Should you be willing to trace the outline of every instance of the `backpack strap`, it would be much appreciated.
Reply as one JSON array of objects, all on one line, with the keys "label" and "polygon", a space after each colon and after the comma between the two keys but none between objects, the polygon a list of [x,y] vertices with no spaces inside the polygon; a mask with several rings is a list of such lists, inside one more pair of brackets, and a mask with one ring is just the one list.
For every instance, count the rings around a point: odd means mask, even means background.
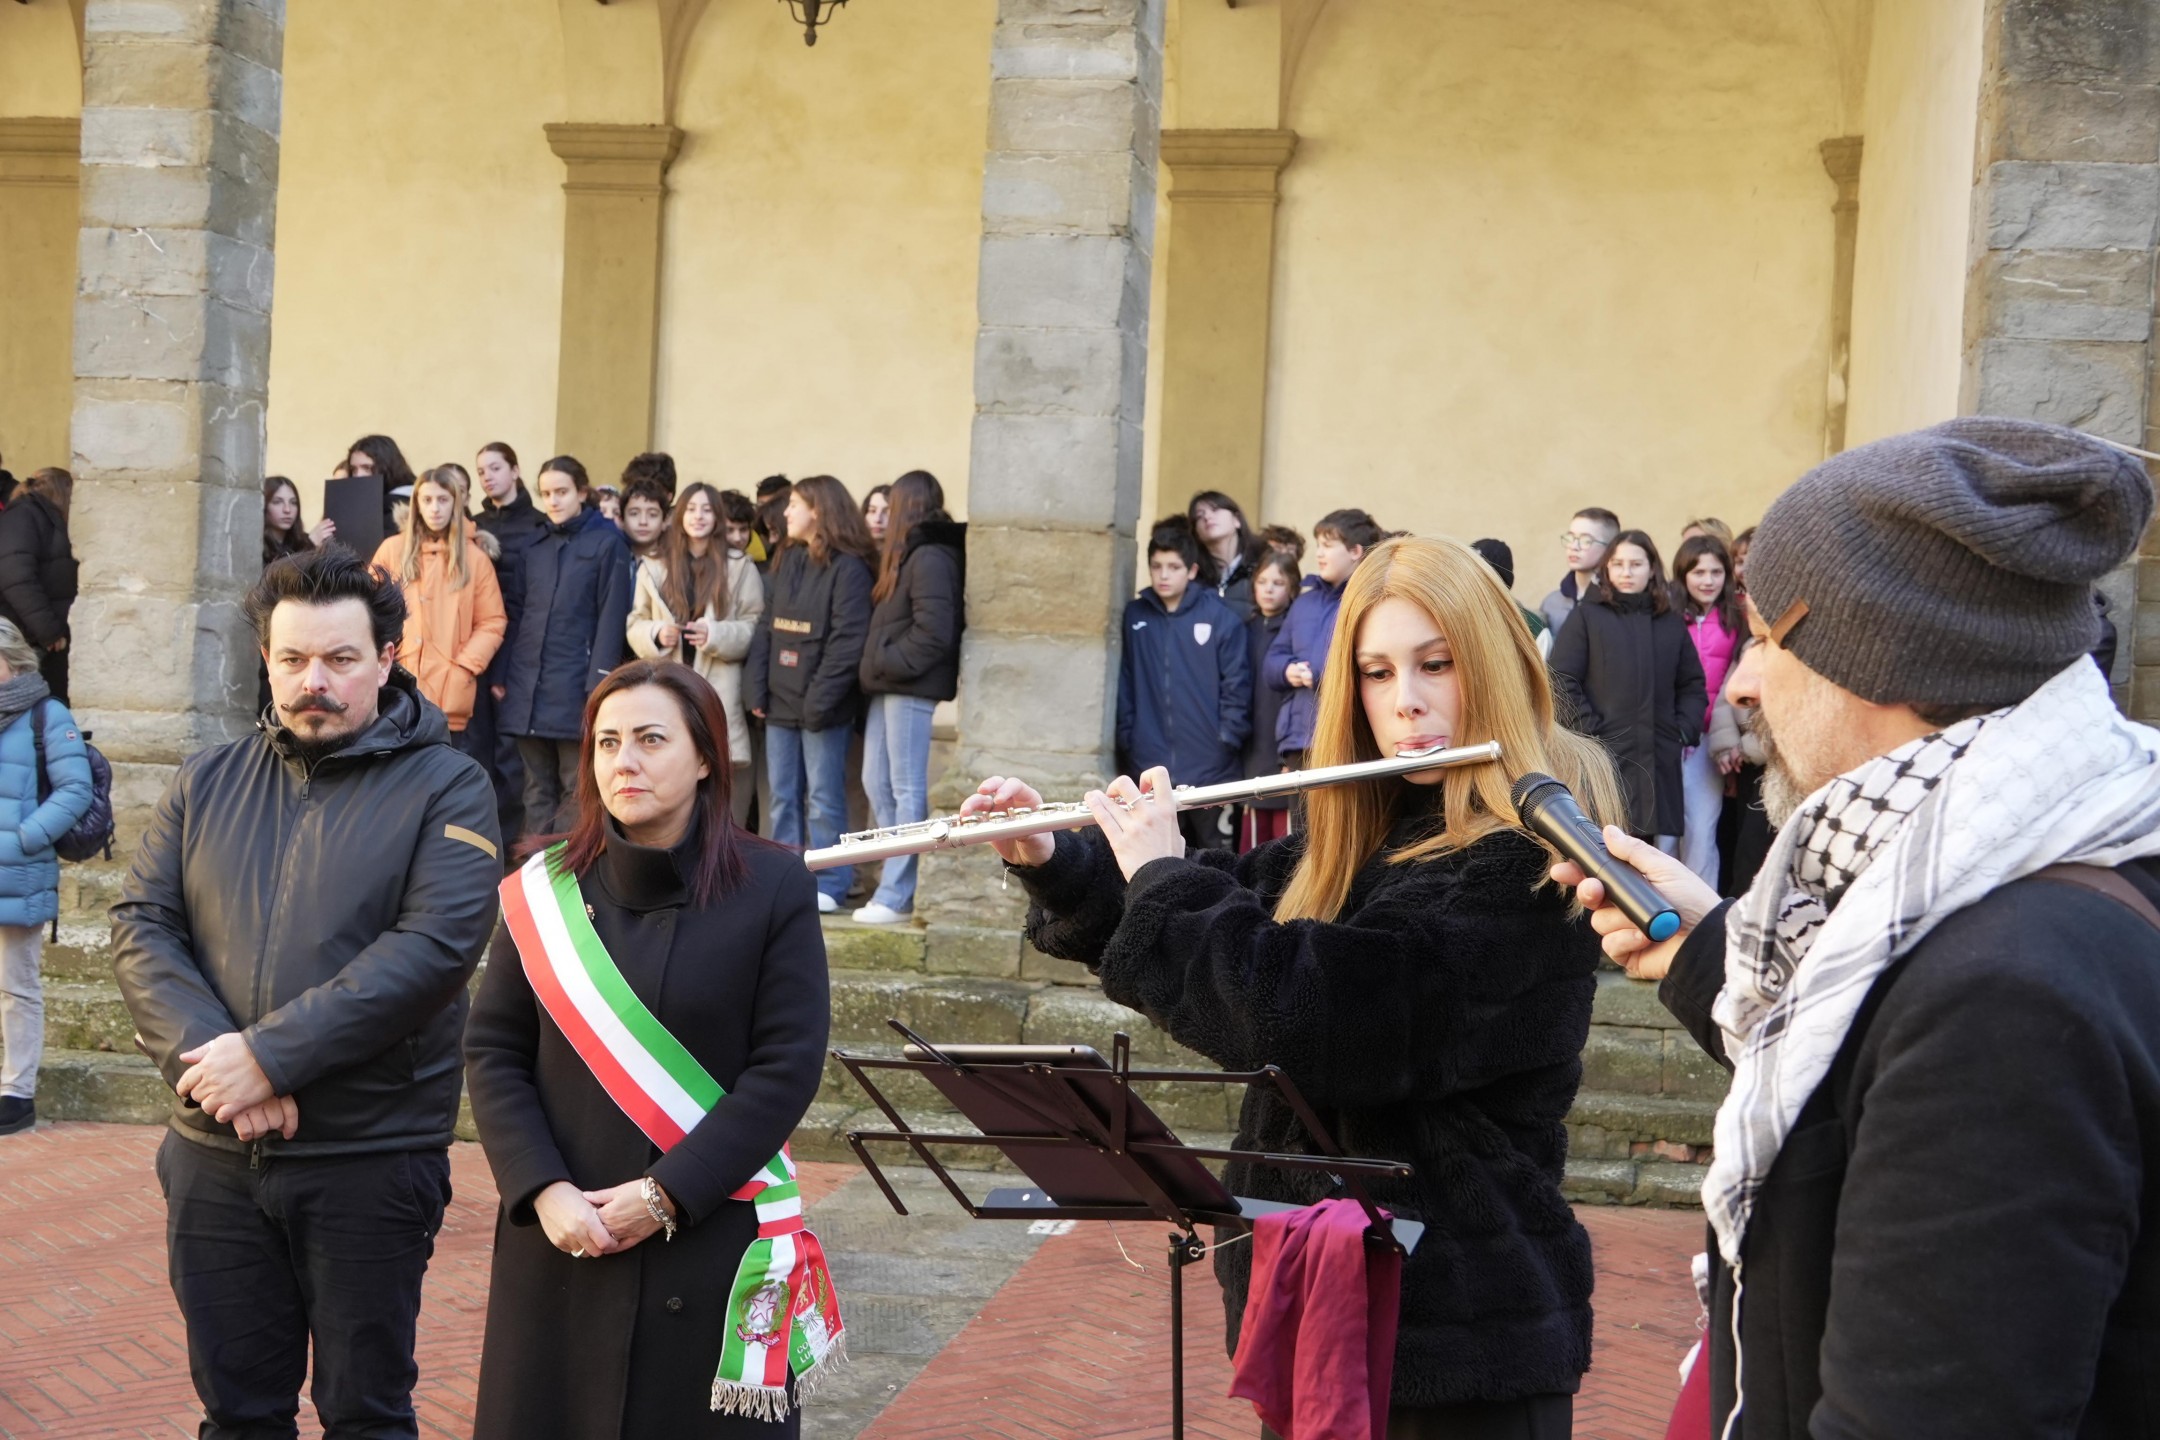
[{"label": "backpack strap", "polygon": [[30,713],[36,764],[36,791],[39,805],[43,805],[49,797],[52,789],[47,768],[45,733],[45,718],[49,701],[42,699],[34,703]]},{"label": "backpack strap", "polygon": [[2160,909],[2134,884],[2114,869],[2097,865],[2078,863],[2066,863],[2048,866],[2034,873],[2031,878],[2072,886],[2113,900],[2131,911],[2156,930],[2160,930]]}]

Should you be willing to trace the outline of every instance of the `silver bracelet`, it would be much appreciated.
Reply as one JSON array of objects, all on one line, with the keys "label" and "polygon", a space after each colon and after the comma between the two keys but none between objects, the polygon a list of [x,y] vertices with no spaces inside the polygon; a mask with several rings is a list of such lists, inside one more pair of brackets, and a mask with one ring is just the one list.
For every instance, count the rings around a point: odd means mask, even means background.
[{"label": "silver bracelet", "polygon": [[678,1227],[676,1219],[663,1204],[659,1187],[653,1178],[647,1176],[642,1178],[640,1188],[641,1197],[653,1221],[664,1229],[666,1241],[672,1241]]}]

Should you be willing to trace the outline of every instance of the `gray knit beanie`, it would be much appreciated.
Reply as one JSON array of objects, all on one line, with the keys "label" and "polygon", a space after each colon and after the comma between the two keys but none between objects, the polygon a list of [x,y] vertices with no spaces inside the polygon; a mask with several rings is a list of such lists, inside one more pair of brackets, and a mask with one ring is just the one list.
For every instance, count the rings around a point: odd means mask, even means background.
[{"label": "gray knit beanie", "polygon": [[2005,705],[2020,702],[2100,640],[2090,586],[2135,551],[2154,507],[2153,488],[2138,460],[2078,432],[2048,424],[1972,416],[1862,446],[1828,460],[1781,493],[1763,518],[1747,558],[1746,590],[1762,620],[1802,663],[1844,689],[1875,703]]}]

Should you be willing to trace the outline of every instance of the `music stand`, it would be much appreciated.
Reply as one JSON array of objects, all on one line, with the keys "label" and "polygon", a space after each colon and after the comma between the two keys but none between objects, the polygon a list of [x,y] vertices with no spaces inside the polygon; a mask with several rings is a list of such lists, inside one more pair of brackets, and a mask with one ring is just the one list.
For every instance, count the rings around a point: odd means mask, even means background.
[{"label": "music stand", "polygon": [[[963,1209],[976,1219],[1162,1220],[1176,1227],[1169,1237],[1173,1438],[1184,1437],[1182,1270],[1208,1253],[1194,1231],[1201,1224],[1249,1228],[1259,1216],[1303,1207],[1234,1196],[1201,1161],[1211,1159],[1326,1172],[1367,1214],[1366,1244],[1409,1255],[1423,1232],[1420,1222],[1387,1218],[1370,1199],[1360,1176],[1411,1177],[1412,1166],[1398,1161],[1346,1157],[1286,1074],[1273,1065],[1251,1072],[1133,1071],[1128,1034],[1115,1034],[1111,1060],[1084,1046],[956,1045],[939,1048],[894,1018],[887,1023],[908,1043],[898,1058],[832,1052],[894,1128],[847,1132],[849,1144],[897,1214],[909,1213],[867,1147],[871,1142],[906,1144]],[[1293,1155],[1186,1146],[1132,1088],[1137,1083],[1272,1085],[1322,1153]],[[927,1132],[914,1129],[865,1072],[894,1069],[924,1076],[981,1134]],[[931,1150],[934,1145],[997,1149],[1035,1183],[991,1189],[980,1203],[969,1197]]]}]

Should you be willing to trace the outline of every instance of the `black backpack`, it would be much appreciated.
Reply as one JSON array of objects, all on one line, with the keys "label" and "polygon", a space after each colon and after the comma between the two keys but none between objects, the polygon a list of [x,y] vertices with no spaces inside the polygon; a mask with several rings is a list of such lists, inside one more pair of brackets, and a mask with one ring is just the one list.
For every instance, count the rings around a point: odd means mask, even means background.
[{"label": "black backpack", "polygon": [[[109,762],[91,742],[91,733],[81,732],[91,773],[93,796],[91,806],[69,831],[56,838],[54,848],[60,858],[74,863],[101,857],[111,860],[115,823],[111,795],[113,773]],[[39,700],[32,708],[31,716],[37,768],[37,795],[40,806],[49,798],[52,788],[46,766],[45,723],[47,700]]]}]

